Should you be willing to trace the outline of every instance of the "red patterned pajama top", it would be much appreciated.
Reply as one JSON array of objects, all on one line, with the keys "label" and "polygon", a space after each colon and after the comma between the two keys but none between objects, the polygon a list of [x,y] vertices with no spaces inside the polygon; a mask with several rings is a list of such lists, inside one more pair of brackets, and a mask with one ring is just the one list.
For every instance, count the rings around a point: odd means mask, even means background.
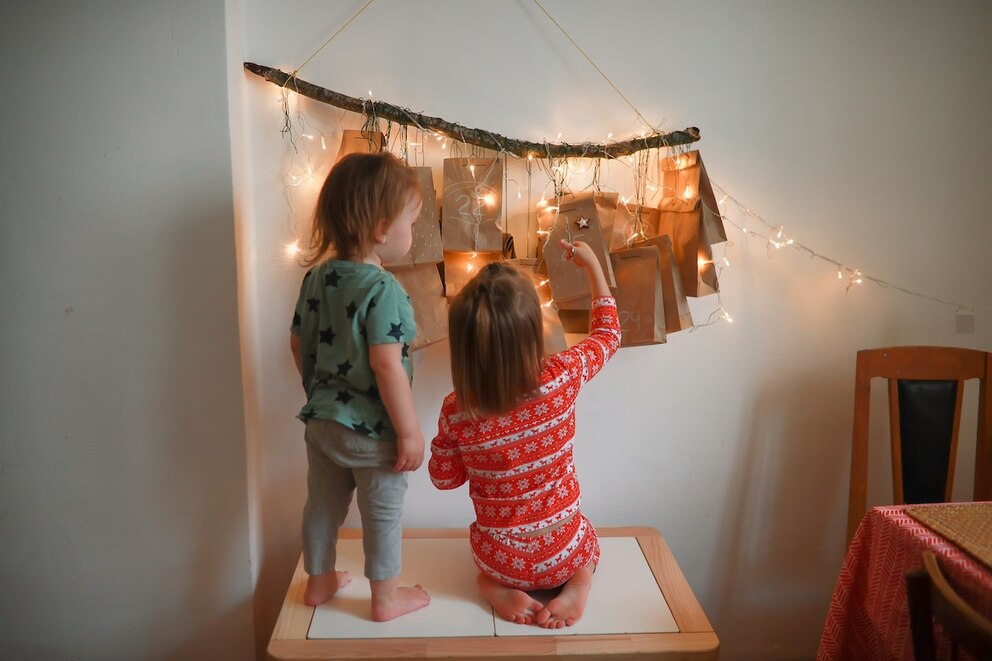
[{"label": "red patterned pajama top", "polygon": [[[432,440],[429,474],[438,489],[454,489],[468,481],[477,519],[470,527],[470,539],[474,560],[482,572],[502,584],[526,590],[551,588],[562,584],[589,562],[598,562],[599,548],[594,528],[580,512],[580,490],[573,463],[572,445],[575,428],[574,406],[580,387],[593,377],[620,346],[621,334],[615,301],[611,296],[592,301],[591,334],[575,346],[544,359],[539,390],[513,411],[503,415],[473,419],[458,410],[453,392],[444,399],[440,415],[438,435]],[[563,522],[567,522],[547,533],[527,536]]]}]

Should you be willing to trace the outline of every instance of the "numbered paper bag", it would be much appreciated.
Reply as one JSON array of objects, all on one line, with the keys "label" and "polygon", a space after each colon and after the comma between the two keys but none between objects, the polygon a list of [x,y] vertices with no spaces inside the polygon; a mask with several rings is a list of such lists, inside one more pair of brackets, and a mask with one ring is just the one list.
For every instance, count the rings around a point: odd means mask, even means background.
[{"label": "numbered paper bag", "polygon": [[590,286],[585,271],[566,258],[569,248],[561,246],[560,239],[569,242],[580,240],[588,243],[602,267],[610,288],[617,286],[592,193],[583,193],[568,199],[563,198],[548,234],[548,240],[543,249],[543,256],[554,299],[560,306],[573,307],[567,303],[577,299],[584,300],[590,297]]},{"label": "numbered paper bag", "polygon": [[661,208],[671,211],[699,211],[701,220],[700,229],[703,239],[709,246],[728,240],[716,198],[699,152],[695,150],[682,154],[674,154],[661,160],[660,165],[663,177],[663,202]]},{"label": "numbered paper bag", "polygon": [[629,247],[634,243],[657,235],[659,210],[655,208],[630,204],[620,204],[616,210],[609,244],[611,252],[621,250]]},{"label": "numbered paper bag", "polygon": [[414,352],[448,337],[448,312],[447,301],[443,294],[441,281],[437,264],[431,264],[389,268],[410,297],[414,310],[417,333],[409,348]]},{"label": "numbered paper bag", "polygon": [[420,215],[412,227],[413,240],[410,250],[403,257],[387,266],[403,266],[425,264],[435,264],[443,261],[443,253],[436,198],[431,167],[412,167],[419,180],[423,196],[423,202]]},{"label": "numbered paper bag", "polygon": [[657,233],[669,235],[671,239],[682,282],[683,290],[686,296],[698,297],[716,293],[719,289],[716,271],[713,262],[711,248],[701,229],[701,215],[698,209],[685,212],[662,210],[658,222]]},{"label": "numbered paper bag", "polygon": [[500,251],[503,247],[503,232],[499,225],[502,203],[501,194],[503,175],[502,163],[497,159],[465,158],[450,158],[444,160],[443,171],[442,235],[443,248],[447,251]]},{"label": "numbered paper bag", "polygon": [[444,279],[445,295],[449,298],[456,296],[461,290],[480,270],[490,263],[503,261],[503,251],[476,252],[472,251],[446,251],[444,253]]},{"label": "numbered paper bag", "polygon": [[519,259],[508,259],[505,263],[512,266],[526,275],[531,279],[535,286],[541,306],[544,336],[544,355],[550,355],[567,349],[563,326],[553,305],[548,305],[551,301],[550,289],[545,278],[535,270],[540,260],[533,258],[521,258]]},{"label": "numbered paper bag", "polygon": [[343,132],[341,144],[337,155],[336,162],[341,160],[345,156],[352,153],[378,153],[382,151],[385,143],[384,135],[378,131],[352,130],[346,128]]},{"label": "numbered paper bag", "polygon": [[659,251],[665,322],[665,329],[667,334],[691,328],[693,324],[691,313],[683,288],[679,270],[675,258],[671,238],[667,235],[663,235],[635,243],[632,247],[641,247],[651,245],[656,246]]},{"label": "numbered paper bag", "polygon": [[663,294],[660,273],[660,254],[657,246],[653,245],[611,253],[618,286],[616,298],[622,335],[621,346],[625,347],[666,342]]}]

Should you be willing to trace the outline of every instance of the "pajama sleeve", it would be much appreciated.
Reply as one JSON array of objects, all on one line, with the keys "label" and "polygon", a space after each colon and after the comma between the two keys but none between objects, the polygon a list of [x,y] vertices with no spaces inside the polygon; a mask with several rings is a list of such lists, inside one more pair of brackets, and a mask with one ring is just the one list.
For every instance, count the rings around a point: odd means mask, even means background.
[{"label": "pajama sleeve", "polygon": [[580,379],[580,383],[584,384],[596,375],[621,346],[621,331],[615,299],[611,297],[603,297],[592,300],[591,313],[590,332],[589,336],[571,348],[556,355],[565,365],[573,378]]},{"label": "pajama sleeve", "polygon": [[442,490],[449,490],[459,487],[467,481],[467,474],[456,439],[449,432],[448,418],[443,408],[438,425],[438,433],[431,443],[431,456],[428,467],[429,473],[434,486]]}]

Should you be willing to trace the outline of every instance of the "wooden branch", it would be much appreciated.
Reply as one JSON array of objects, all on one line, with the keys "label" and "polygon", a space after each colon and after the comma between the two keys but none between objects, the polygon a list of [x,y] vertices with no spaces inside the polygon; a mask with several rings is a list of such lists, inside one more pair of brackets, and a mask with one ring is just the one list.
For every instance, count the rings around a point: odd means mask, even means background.
[{"label": "wooden branch", "polygon": [[604,144],[583,143],[579,144],[557,143],[553,144],[513,139],[481,129],[469,128],[439,118],[416,113],[408,109],[383,102],[350,97],[296,78],[280,70],[245,61],[244,68],[270,82],[318,101],[360,114],[370,115],[402,125],[415,127],[446,136],[451,139],[496,151],[503,151],[522,158],[533,156],[537,158],[558,157],[616,158],[648,149],[669,147],[690,144],[700,139],[700,130],[695,127],[667,133],[657,133]]}]

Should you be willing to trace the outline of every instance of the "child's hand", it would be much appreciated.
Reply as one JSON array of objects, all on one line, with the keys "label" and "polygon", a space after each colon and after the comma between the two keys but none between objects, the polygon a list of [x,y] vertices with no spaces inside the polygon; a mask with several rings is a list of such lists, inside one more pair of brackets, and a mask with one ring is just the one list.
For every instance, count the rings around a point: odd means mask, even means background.
[{"label": "child's hand", "polygon": [[404,436],[397,438],[397,446],[398,454],[397,461],[393,469],[395,472],[416,471],[423,462],[425,450],[425,442],[422,435],[419,431],[415,434]]},{"label": "child's hand", "polygon": [[591,247],[586,242],[576,240],[570,244],[563,238],[560,242],[561,246],[566,249],[566,259],[572,259],[579,268],[586,268],[598,261]]}]

